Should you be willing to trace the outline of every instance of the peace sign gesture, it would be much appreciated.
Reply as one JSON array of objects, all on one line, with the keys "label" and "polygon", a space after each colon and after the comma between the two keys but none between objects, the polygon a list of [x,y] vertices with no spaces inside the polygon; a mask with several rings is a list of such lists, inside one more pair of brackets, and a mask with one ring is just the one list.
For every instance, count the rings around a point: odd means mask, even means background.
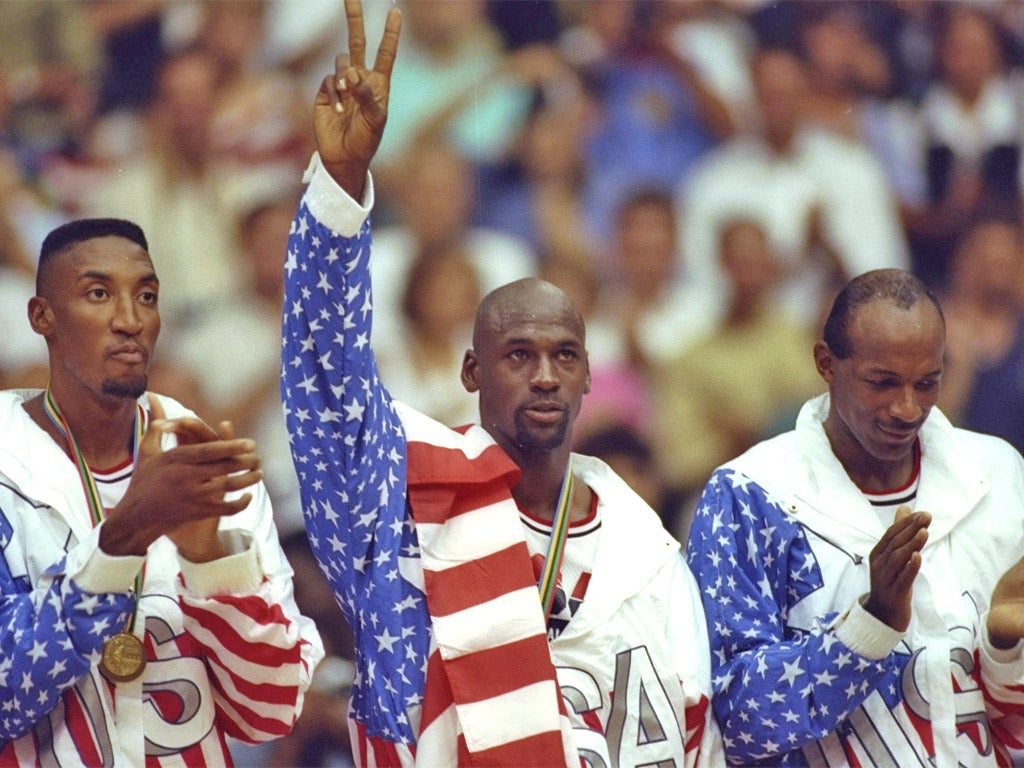
[{"label": "peace sign gesture", "polygon": [[401,25],[401,13],[395,6],[389,10],[382,39],[373,69],[367,69],[365,63],[366,41],[360,0],[345,0],[349,53],[337,55],[334,73],[325,77],[316,96],[314,107],[314,132],[322,163],[338,184],[356,200],[361,199],[369,164],[380,142],[386,121],[392,69],[397,49]]}]

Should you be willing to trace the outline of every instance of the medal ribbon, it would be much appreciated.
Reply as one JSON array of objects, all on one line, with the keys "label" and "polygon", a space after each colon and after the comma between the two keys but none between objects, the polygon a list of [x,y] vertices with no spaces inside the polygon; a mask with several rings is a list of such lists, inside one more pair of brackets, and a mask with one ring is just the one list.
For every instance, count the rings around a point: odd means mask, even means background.
[{"label": "medal ribbon", "polygon": [[538,583],[538,587],[546,625],[551,613],[558,577],[563,559],[570,519],[570,512],[573,488],[572,462],[570,456],[561,486],[555,514],[552,525],[552,530],[545,562]]},{"label": "medal ribbon", "polygon": [[[77,467],[91,518],[94,527],[104,520],[106,516],[93,475],[68,425],[66,420],[53,395],[49,384],[45,391],[43,400],[44,410],[50,421],[67,442],[72,453],[71,457]],[[133,464],[137,460],[139,445],[146,429],[146,414],[141,405],[137,404],[132,450]],[[143,574],[141,570],[135,577],[135,603],[127,629],[131,633],[134,629],[138,607],[138,597],[141,593]]]}]

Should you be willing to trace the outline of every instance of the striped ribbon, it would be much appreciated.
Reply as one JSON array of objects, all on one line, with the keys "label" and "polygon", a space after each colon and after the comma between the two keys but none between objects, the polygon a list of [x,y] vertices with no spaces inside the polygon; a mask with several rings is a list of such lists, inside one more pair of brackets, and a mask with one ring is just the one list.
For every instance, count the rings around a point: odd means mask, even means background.
[{"label": "striped ribbon", "polygon": [[551,613],[558,578],[561,568],[570,520],[570,513],[574,482],[573,478],[571,456],[567,464],[552,525],[552,530],[547,553],[538,583],[538,587],[546,625]]},{"label": "striped ribbon", "polygon": [[[106,516],[93,475],[70,429],[64,416],[53,395],[51,388],[48,384],[44,394],[44,409],[50,421],[67,442],[71,451],[71,457],[78,470],[90,515],[94,527],[104,520]],[[133,434],[133,445],[132,449],[133,463],[137,460],[139,445],[146,429],[146,412],[138,403]],[[144,567],[135,577],[135,605],[127,628],[130,633],[134,630],[138,606],[138,597],[141,592]]]}]

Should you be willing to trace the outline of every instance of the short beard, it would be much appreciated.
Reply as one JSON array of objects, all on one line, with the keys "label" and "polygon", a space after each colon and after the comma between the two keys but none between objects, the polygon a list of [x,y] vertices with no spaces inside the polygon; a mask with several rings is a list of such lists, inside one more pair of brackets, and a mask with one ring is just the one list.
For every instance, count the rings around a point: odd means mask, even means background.
[{"label": "short beard", "polygon": [[555,426],[554,432],[546,433],[542,438],[529,428],[516,417],[516,444],[521,449],[531,451],[553,451],[561,447],[565,442],[568,434],[569,420],[565,418]]},{"label": "short beard", "polygon": [[105,380],[102,384],[102,392],[107,395],[119,398],[135,400],[146,392],[148,381],[148,376],[138,376],[140,377]]}]

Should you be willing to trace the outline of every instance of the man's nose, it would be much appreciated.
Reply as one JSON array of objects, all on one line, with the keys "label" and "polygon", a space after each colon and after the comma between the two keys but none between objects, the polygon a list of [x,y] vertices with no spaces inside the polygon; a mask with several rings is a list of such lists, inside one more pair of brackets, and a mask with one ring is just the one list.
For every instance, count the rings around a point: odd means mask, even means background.
[{"label": "man's nose", "polygon": [[912,385],[901,388],[899,395],[894,402],[890,410],[891,414],[896,418],[905,423],[913,423],[918,421],[923,413],[923,409],[919,402],[917,393]]},{"label": "man's nose", "polygon": [[547,390],[557,388],[558,384],[558,379],[555,366],[552,360],[546,355],[541,355],[538,359],[531,382],[533,386]]},{"label": "man's nose", "polygon": [[115,330],[131,335],[135,335],[141,331],[142,327],[142,321],[139,309],[133,299],[126,297],[117,300],[112,324]]}]

